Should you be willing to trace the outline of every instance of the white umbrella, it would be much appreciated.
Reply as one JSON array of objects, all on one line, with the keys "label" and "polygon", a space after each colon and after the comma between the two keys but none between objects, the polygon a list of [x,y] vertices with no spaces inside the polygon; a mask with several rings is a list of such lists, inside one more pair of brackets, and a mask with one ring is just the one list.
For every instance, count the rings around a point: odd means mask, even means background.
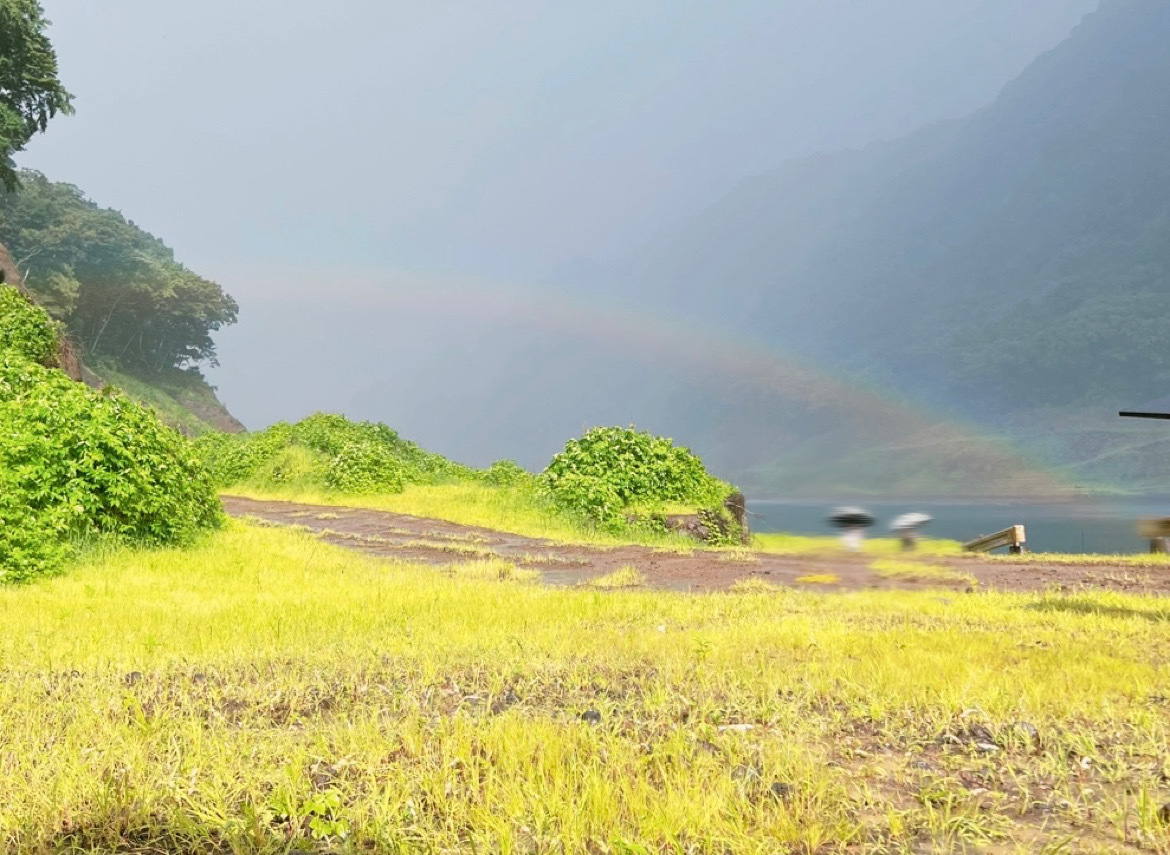
[{"label": "white umbrella", "polygon": [[916,512],[912,512],[901,515],[892,521],[890,528],[894,532],[916,529],[932,521],[933,518],[928,514]]}]

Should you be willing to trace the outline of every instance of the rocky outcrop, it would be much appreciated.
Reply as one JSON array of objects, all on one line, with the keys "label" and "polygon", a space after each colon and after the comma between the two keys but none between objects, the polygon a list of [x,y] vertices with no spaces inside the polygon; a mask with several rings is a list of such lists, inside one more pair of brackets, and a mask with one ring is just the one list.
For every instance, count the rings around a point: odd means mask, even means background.
[{"label": "rocky outcrop", "polygon": [[750,534],[747,522],[746,499],[742,493],[736,492],[728,496],[720,508],[702,509],[693,514],[666,515],[664,521],[667,528],[672,531],[676,531],[704,543],[718,543],[739,542],[746,545],[750,540]]},{"label": "rocky outcrop", "polygon": [[11,285],[27,297],[31,297],[23,284],[22,280],[10,254],[6,247],[0,243],[0,281]]}]

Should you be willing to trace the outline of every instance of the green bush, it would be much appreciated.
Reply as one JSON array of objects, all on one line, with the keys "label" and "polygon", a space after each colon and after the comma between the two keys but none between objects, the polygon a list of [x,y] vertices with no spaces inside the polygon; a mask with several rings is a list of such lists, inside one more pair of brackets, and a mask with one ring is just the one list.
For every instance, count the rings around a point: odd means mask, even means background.
[{"label": "green bush", "polygon": [[0,354],[11,354],[22,357],[38,364],[51,367],[57,363],[58,330],[56,326],[42,309],[32,304],[14,288],[8,285],[0,285]]},{"label": "green bush", "polygon": [[555,505],[561,509],[605,528],[616,529],[624,523],[623,511],[627,506],[613,486],[604,479],[568,471],[554,481],[548,480],[542,482],[549,497]]},{"label": "green bush", "polygon": [[357,443],[367,443],[392,448],[403,442],[395,431],[384,424],[367,422],[353,422],[340,414],[316,413],[299,422],[292,428],[295,438],[310,448],[332,456],[341,453],[345,447]]},{"label": "green bush", "polygon": [[354,422],[341,415],[316,413],[293,425],[281,422],[262,432],[243,435],[207,434],[196,439],[196,446],[216,485],[224,489],[253,479],[262,487],[283,487],[296,480],[303,486],[307,468],[303,459],[297,459],[296,473],[272,465],[284,451],[297,448],[317,456],[320,486],[341,492],[399,492],[408,484],[431,484],[457,481],[475,475],[474,470],[422,449],[414,443],[403,439],[392,429],[382,423]]},{"label": "green bush", "polygon": [[358,442],[344,446],[339,453],[330,459],[325,471],[325,482],[328,487],[339,492],[359,494],[400,492],[405,488],[399,461],[386,446],[368,442]]},{"label": "green bush", "polygon": [[294,437],[309,447],[332,457],[338,455],[349,446],[367,445],[384,449],[397,463],[398,473],[404,483],[429,484],[455,480],[472,475],[472,470],[435,453],[427,452],[416,444],[400,437],[398,433],[385,424],[365,421],[354,422],[338,414],[316,413],[293,426]]},{"label": "green bush", "polygon": [[40,510],[34,509],[26,503],[15,479],[0,476],[0,582],[15,582],[29,579],[58,567],[69,554],[69,519],[64,507],[58,506]]},{"label": "green bush", "polygon": [[263,487],[281,487],[299,491],[304,490],[318,490],[325,486],[325,471],[328,461],[320,454],[302,445],[295,443],[282,449],[266,463],[249,479],[248,483]]},{"label": "green bush", "polygon": [[603,427],[590,430],[580,438],[570,440],[561,452],[554,456],[542,476],[554,486],[569,474],[598,478],[611,486],[624,505],[647,503],[708,503],[721,500],[731,488],[709,475],[698,457],[686,448],[674,445],[672,440],[632,428]]},{"label": "green bush", "polygon": [[671,439],[630,428],[605,427],[592,429],[580,438],[570,440],[552,460],[541,476],[542,485],[557,504],[601,524],[611,524],[627,510],[659,507],[671,504],[684,504],[702,507],[718,505],[733,489],[707,473],[700,459],[688,449],[675,445]]},{"label": "green bush", "polygon": [[44,368],[17,356],[0,356],[0,482],[5,497],[0,507],[0,563],[5,581],[21,580],[52,569],[64,557],[66,537],[104,534],[148,545],[187,544],[202,529],[218,525],[223,517],[219,501],[189,442],[161,423],[153,413],[113,389],[97,392],[68,379],[59,371]]},{"label": "green bush", "polygon": [[483,482],[492,486],[517,486],[531,482],[534,477],[513,460],[499,460],[494,462],[482,473]]},{"label": "green bush", "polygon": [[194,449],[209,473],[214,486],[223,488],[238,484],[254,476],[293,441],[293,427],[285,422],[278,422],[264,431],[248,434],[228,434],[208,431],[194,440]]}]

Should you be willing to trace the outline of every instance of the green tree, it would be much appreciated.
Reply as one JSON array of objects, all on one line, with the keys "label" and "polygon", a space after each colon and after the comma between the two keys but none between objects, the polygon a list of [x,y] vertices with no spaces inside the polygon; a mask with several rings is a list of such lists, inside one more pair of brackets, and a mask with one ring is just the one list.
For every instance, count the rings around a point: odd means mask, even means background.
[{"label": "green tree", "polygon": [[175,260],[172,249],[113,210],[100,208],[73,185],[51,182],[37,172],[21,171],[19,192],[0,196],[0,242],[8,247],[30,291],[55,319],[60,320],[89,357],[110,358],[126,371],[141,376],[215,362],[214,331],[237,320],[238,305],[219,285],[198,276]]},{"label": "green tree", "polygon": [[20,184],[12,160],[14,154],[22,150],[32,136],[45,130],[49,120],[58,113],[72,113],[71,96],[59,82],[56,53],[44,31],[48,23],[38,0],[0,0],[0,180],[9,192]]}]

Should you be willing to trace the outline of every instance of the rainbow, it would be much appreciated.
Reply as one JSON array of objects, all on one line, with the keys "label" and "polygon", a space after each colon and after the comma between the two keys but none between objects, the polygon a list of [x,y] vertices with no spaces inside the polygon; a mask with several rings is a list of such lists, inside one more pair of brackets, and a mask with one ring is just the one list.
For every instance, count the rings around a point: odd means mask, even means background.
[{"label": "rainbow", "polygon": [[[486,279],[357,273],[329,277],[346,283],[331,295],[336,304],[352,303],[355,311],[392,311],[400,315],[430,316],[438,320],[462,317],[489,324],[517,325],[605,346],[609,351],[650,364],[666,364],[685,369],[689,375],[745,384],[809,410],[831,414],[842,435],[850,437],[857,447],[880,447],[883,454],[904,454],[910,468],[926,454],[944,452],[948,468],[970,484],[972,493],[1013,494],[1052,497],[1069,495],[1075,489],[1066,477],[1025,457],[1007,442],[972,425],[941,415],[893,390],[868,387],[851,378],[820,370],[777,348],[665,317],[575,297],[550,288],[528,288]],[[318,289],[304,297],[320,300]],[[290,282],[282,280],[286,298]]]}]

